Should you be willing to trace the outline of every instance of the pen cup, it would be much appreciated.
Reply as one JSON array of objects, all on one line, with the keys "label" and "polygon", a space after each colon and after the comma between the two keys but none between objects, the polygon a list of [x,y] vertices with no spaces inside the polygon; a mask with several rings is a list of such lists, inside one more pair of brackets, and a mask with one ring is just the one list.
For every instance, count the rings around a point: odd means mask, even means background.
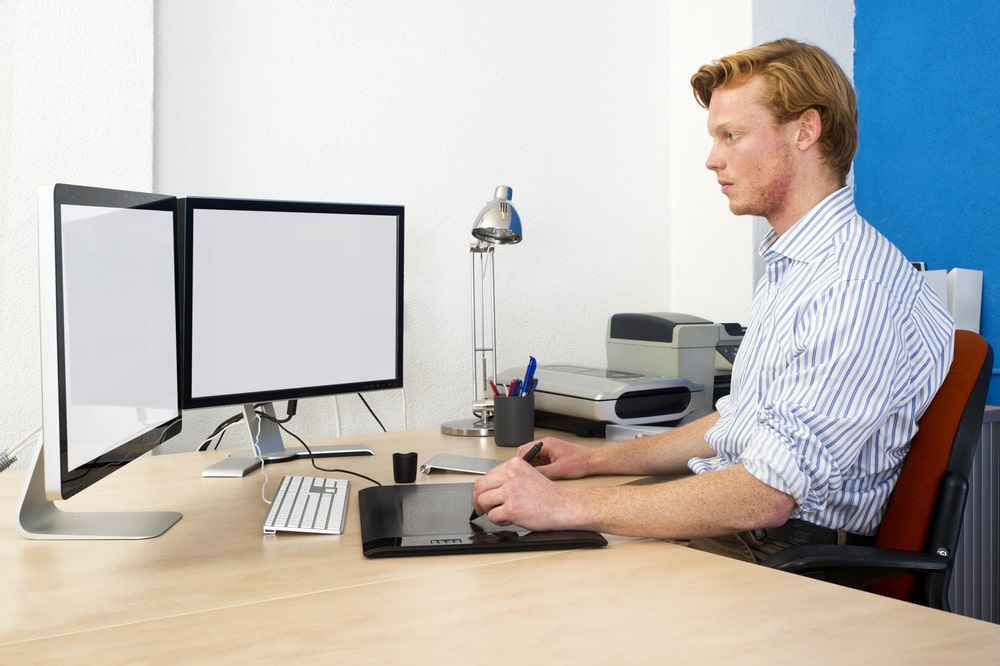
[{"label": "pen cup", "polygon": [[415,481],[417,469],[417,452],[400,453],[393,453],[392,459],[394,479],[395,483],[411,483]]},{"label": "pen cup", "polygon": [[499,446],[519,446],[534,439],[534,394],[524,396],[494,396],[494,441]]}]

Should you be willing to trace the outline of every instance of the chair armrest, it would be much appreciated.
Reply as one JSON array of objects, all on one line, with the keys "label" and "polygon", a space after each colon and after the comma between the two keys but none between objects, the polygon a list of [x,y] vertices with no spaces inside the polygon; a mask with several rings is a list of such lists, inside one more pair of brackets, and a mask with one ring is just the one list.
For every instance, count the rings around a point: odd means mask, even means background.
[{"label": "chair armrest", "polygon": [[948,570],[953,564],[953,558],[930,553],[883,549],[868,546],[823,544],[795,546],[776,553],[765,559],[761,564],[780,570],[813,577],[856,588],[861,588],[878,580],[922,572],[938,572]]}]

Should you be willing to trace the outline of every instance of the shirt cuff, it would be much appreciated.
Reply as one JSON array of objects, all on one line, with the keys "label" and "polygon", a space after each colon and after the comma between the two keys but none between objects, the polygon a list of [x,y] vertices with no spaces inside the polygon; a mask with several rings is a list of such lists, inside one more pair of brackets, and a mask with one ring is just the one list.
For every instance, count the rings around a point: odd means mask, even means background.
[{"label": "shirt cuff", "polygon": [[740,457],[740,461],[751,475],[767,485],[792,497],[802,513],[810,513],[822,510],[826,505],[828,487],[821,488],[812,486],[810,475],[802,469],[802,461],[790,448],[788,444],[766,432],[758,431]]}]

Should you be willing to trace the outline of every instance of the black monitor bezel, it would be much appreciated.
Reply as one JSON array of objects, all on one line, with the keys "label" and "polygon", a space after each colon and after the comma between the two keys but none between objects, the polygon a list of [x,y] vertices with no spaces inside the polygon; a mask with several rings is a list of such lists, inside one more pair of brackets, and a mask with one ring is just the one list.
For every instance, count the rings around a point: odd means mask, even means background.
[{"label": "black monitor bezel", "polygon": [[[188,409],[255,404],[341,394],[403,388],[403,323],[404,283],[403,278],[405,209],[403,205],[211,197],[178,197],[178,224],[181,249],[180,258],[182,330],[181,373],[181,409]],[[196,397],[192,395],[193,361],[191,352],[193,331],[192,323],[193,265],[194,246],[193,241],[195,211],[199,209],[295,212],[392,216],[396,218],[396,287],[395,376],[361,382],[291,387]]]},{"label": "black monitor bezel", "polygon": [[[68,499],[112,473],[126,464],[147,453],[180,432],[182,420],[180,404],[180,373],[176,381],[178,416],[123,443],[82,466],[70,470],[68,466],[68,431],[67,408],[65,317],[63,285],[62,205],[69,205],[130,209],[146,209],[171,212],[173,220],[174,290],[175,352],[178,362],[181,357],[181,330],[179,293],[180,277],[176,268],[176,260],[179,255],[179,239],[177,233],[177,200],[175,196],[59,183],[52,187],[53,206],[54,274],[55,329],[58,394],[59,499]],[[47,455],[45,465],[50,464]]]}]

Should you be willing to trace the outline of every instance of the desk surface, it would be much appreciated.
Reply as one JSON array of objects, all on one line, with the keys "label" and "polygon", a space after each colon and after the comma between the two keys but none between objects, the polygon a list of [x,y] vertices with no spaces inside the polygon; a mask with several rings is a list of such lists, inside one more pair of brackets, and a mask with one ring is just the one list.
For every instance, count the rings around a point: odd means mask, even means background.
[{"label": "desk surface", "polygon": [[[227,451],[150,456],[137,461],[62,506],[69,510],[133,509],[182,511],[184,518],[161,537],[142,541],[28,541],[17,532],[12,517],[25,474],[11,471],[0,476],[0,502],[9,517],[0,523],[0,564],[5,586],[0,614],[0,663],[37,663],[42,655],[59,662],[99,653],[103,663],[239,661],[341,655],[353,663],[381,661],[503,663],[531,654],[531,661],[621,661],[624,656],[687,659],[700,663],[716,660],[780,661],[794,654],[813,662],[884,659],[909,663],[993,662],[1000,651],[1000,626],[912,605],[690,550],[660,541],[611,538],[608,548],[584,551],[513,553],[366,560],[361,553],[356,491],[368,482],[355,478],[343,536],[260,533],[267,506],[260,498],[263,476],[258,472],[241,479],[201,478],[200,471]],[[443,451],[503,459],[515,453],[486,439],[443,436],[434,429],[349,438],[377,450],[374,457],[326,459],[320,465],[351,469],[391,484],[391,452],[416,450],[422,462]],[[319,474],[304,461],[269,466],[269,497],[282,474]],[[474,480],[467,474],[436,473],[418,478],[418,483]],[[614,477],[572,483],[621,483],[628,478]]]}]

